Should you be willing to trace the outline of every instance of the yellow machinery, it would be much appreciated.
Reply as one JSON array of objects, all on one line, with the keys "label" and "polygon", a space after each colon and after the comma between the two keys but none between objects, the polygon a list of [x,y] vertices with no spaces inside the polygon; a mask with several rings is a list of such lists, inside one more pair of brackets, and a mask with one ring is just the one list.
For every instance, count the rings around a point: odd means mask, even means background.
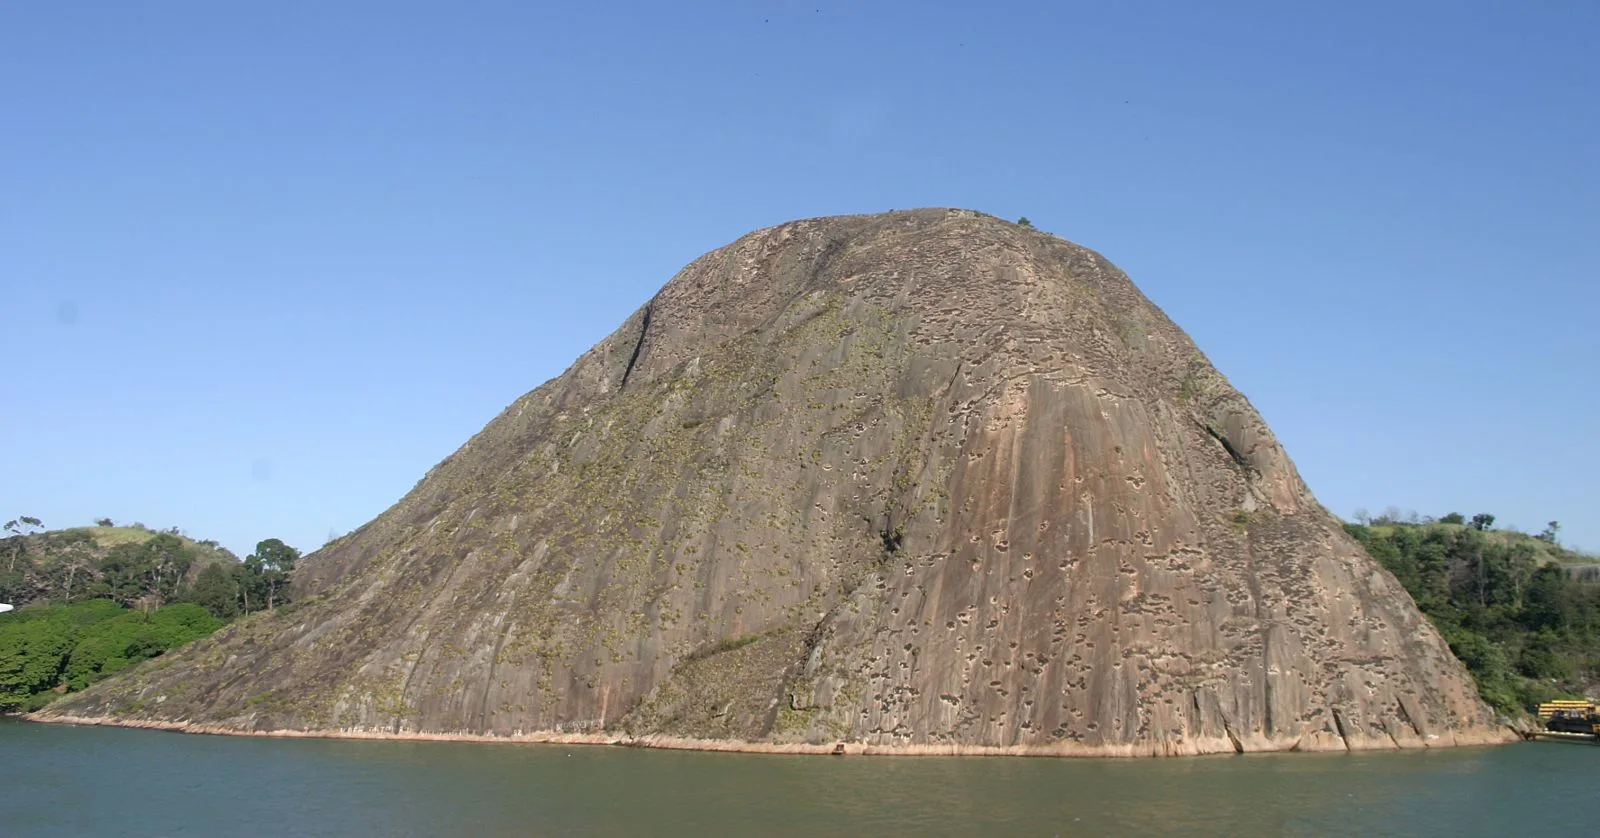
[{"label": "yellow machinery", "polygon": [[1593,701],[1581,700],[1558,700],[1540,704],[1537,708],[1537,713],[1542,729],[1539,734],[1573,734],[1593,736],[1600,742],[1600,710]]}]

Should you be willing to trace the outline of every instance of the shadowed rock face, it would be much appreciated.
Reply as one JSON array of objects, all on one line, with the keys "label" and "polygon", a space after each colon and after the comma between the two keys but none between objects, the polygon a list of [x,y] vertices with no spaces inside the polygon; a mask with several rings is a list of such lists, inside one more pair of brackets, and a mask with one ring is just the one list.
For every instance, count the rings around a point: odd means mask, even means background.
[{"label": "shadowed rock face", "polygon": [[293,612],[248,620],[188,649],[54,705],[46,714],[186,721],[242,730],[308,729],[507,734],[572,730],[780,742],[849,740],[884,746],[1018,746],[1047,753],[1158,753],[1405,746],[1500,739],[1467,674],[1394,579],[1367,558],[1309,492],[1264,422],[1176,327],[1103,257],[1060,239],[969,211],[925,210],[801,221],[759,231],[697,260],[564,374],[518,400],[377,520],[308,558],[296,584],[316,596]]}]

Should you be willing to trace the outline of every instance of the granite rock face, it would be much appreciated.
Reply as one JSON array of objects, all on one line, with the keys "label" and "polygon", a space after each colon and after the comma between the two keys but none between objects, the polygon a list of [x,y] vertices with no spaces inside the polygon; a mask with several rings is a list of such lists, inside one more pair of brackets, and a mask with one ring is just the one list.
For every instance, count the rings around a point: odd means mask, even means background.
[{"label": "granite rock face", "polygon": [[1102,256],[1057,238],[970,211],[936,209],[799,221],[756,232],[698,259],[565,373],[518,400],[375,521],[307,558],[296,584],[311,598],[293,611],[242,621],[208,640],[53,705],[45,715],[188,722],[220,729],[385,731],[393,734],[579,732],[778,743],[848,741],[889,748],[1123,754],[1397,747],[1503,740],[1468,675],[1395,580],[1368,558],[1312,496],[1263,420],[1174,325]]}]

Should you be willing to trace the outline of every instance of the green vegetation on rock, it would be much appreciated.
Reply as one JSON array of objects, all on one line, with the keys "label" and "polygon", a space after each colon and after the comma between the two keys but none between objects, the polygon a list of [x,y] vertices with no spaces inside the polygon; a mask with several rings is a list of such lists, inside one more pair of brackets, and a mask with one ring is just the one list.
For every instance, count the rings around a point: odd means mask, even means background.
[{"label": "green vegetation on rock", "polygon": [[1538,535],[1492,529],[1494,515],[1480,514],[1470,519],[1453,512],[1434,521],[1403,521],[1389,514],[1344,528],[1399,580],[1475,677],[1481,697],[1501,712],[1517,716],[1539,702],[1558,697],[1584,695],[1600,684],[1600,585],[1593,581],[1600,559],[1561,548],[1554,541],[1560,525],[1553,521]]}]

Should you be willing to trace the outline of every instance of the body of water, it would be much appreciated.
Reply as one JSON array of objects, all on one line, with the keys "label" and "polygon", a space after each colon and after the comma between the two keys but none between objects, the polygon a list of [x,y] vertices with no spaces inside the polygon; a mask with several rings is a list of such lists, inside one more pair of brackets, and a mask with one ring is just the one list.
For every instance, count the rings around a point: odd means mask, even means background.
[{"label": "body of water", "polygon": [[1493,748],[1359,754],[1256,755],[1154,760],[740,755],[646,750],[620,747],[237,738],[89,727],[49,726],[0,720],[0,836],[398,836],[869,835],[873,836],[1187,834],[1243,836],[1312,835],[1585,835],[1595,833],[1595,780],[1600,778],[1600,746],[1536,742]]}]

